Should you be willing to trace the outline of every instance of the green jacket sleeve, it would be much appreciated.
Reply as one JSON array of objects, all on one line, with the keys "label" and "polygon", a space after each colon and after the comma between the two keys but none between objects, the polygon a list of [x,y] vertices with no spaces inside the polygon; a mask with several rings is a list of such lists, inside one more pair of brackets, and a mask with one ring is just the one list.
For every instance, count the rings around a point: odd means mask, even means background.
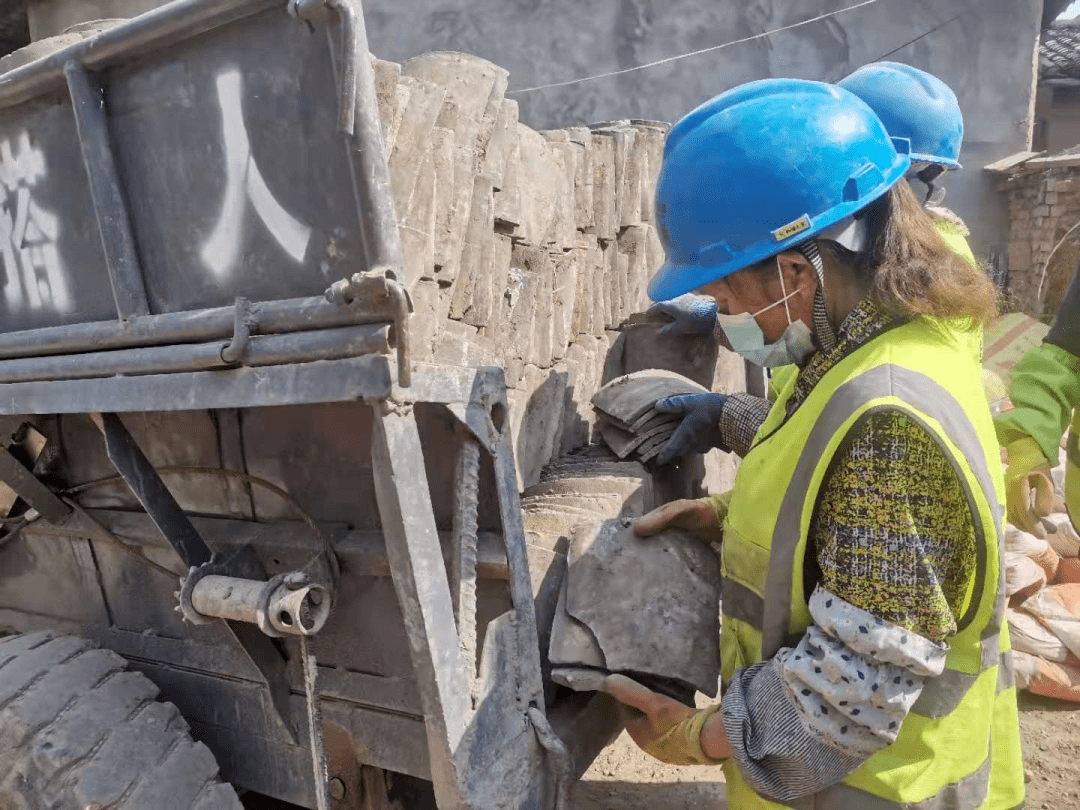
[{"label": "green jacket sleeve", "polygon": [[1051,466],[1056,466],[1061,438],[1070,422],[1073,410],[1080,404],[1080,358],[1053,343],[1045,343],[1028,352],[1013,369],[1010,395],[1014,408],[996,417],[995,426],[999,440],[1004,447],[1016,439],[1031,437],[1038,443]]}]

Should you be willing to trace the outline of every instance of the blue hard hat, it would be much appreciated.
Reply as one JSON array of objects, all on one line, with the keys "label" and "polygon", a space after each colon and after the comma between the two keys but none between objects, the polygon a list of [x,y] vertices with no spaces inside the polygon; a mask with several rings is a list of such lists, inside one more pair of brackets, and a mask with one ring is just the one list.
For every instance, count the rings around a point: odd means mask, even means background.
[{"label": "blue hard hat", "polygon": [[694,290],[790,248],[864,208],[902,178],[910,165],[906,141],[889,137],[881,121],[866,104],[847,91],[830,84],[800,80],[768,79],[741,85],[696,108],[673,127],[667,139],[656,195],[657,225],[668,259],[650,281],[648,292],[653,301],[663,301]]},{"label": "blue hard hat", "polygon": [[911,158],[913,162],[928,162],[960,169],[959,156],[963,138],[963,119],[956,95],[944,82],[930,74],[907,65],[893,62],[879,62],[861,67],[838,84],[864,100],[881,119],[891,136],[908,138],[911,143]]}]

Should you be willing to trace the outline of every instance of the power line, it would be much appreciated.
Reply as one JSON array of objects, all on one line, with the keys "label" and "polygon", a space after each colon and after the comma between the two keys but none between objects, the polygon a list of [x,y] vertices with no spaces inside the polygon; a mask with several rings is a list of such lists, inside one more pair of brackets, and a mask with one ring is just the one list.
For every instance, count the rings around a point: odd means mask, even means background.
[{"label": "power line", "polygon": [[939,24],[933,28],[908,41],[888,52],[864,64],[852,69],[844,78],[850,75],[858,69],[866,64],[870,64],[881,61],[928,36],[932,34],[963,16],[967,12],[964,10],[955,15],[951,18]]},{"label": "power line", "polygon": [[576,84],[625,74],[658,66],[691,57],[720,50],[731,46],[748,42],[807,25],[878,2],[878,0],[863,0],[863,2],[841,9],[819,15],[813,18],[762,33],[714,46],[670,57],[649,63],[629,68],[607,72],[591,76],[511,91],[506,95],[513,95]]}]

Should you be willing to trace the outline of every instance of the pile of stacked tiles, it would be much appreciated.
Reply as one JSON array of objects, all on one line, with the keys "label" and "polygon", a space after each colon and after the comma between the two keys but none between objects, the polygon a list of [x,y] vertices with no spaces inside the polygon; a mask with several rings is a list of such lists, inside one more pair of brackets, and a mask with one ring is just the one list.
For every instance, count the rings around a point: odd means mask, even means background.
[{"label": "pile of stacked tiles", "polygon": [[482,59],[454,51],[422,54],[403,64],[374,60],[377,94],[404,257],[404,277],[415,307],[412,326],[416,360],[461,365],[497,365],[506,371],[522,488],[538,480],[541,467],[589,441],[594,417],[589,402],[602,383],[605,359],[621,323],[647,306],[646,281],[664,258],[653,217],[653,195],[668,124],[625,120],[538,133],[518,121],[518,103],[506,95],[508,72]]}]

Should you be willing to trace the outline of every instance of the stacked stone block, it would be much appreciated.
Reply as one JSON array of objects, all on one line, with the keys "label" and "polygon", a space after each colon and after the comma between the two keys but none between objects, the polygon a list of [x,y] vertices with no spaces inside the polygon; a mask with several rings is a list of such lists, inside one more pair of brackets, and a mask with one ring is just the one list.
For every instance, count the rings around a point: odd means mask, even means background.
[{"label": "stacked stone block", "polygon": [[618,121],[539,132],[519,122],[517,101],[506,96],[508,72],[482,59],[453,51],[422,54],[401,65],[376,59],[373,66],[404,260],[404,278],[413,300],[414,359],[459,365],[496,365],[505,368],[522,489],[538,480],[542,466],[590,440],[593,415],[588,403],[602,383],[607,353],[627,316],[647,308],[647,280],[664,259],[654,220],[653,194],[669,125],[650,121]]}]

